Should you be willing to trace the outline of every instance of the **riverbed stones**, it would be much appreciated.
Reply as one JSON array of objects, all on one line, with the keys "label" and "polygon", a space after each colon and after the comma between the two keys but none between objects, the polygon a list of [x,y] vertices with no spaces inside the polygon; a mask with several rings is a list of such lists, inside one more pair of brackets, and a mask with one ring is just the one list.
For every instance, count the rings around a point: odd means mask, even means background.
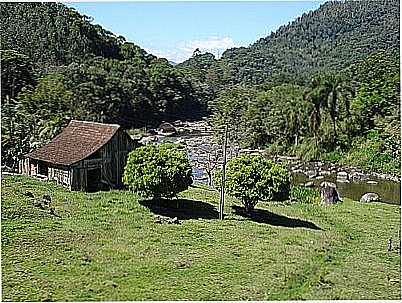
[{"label": "riverbed stones", "polygon": [[378,184],[378,182],[371,180],[370,180],[366,182],[368,183],[366,184],[374,185]]},{"label": "riverbed stones", "polygon": [[313,179],[313,178],[317,177],[318,174],[316,170],[308,170],[310,171],[306,171],[305,174],[309,179]]},{"label": "riverbed stones", "polygon": [[338,203],[340,200],[338,192],[336,188],[336,184],[335,184],[331,182],[323,181],[325,182],[321,182],[320,187],[321,200],[321,204],[326,205],[330,205]]},{"label": "riverbed stones", "polygon": [[314,183],[311,181],[307,182],[303,185],[305,186],[303,187],[310,188],[314,187]]},{"label": "riverbed stones", "polygon": [[341,172],[337,172],[337,179],[347,179],[348,177],[348,173],[344,171],[339,171]]},{"label": "riverbed stones", "polygon": [[331,172],[327,170],[321,170],[319,174],[323,176],[327,176],[331,174]]},{"label": "riverbed stones", "polygon": [[378,194],[374,193],[366,193],[361,197],[360,202],[363,203],[368,203],[378,201],[380,201],[380,198]]}]

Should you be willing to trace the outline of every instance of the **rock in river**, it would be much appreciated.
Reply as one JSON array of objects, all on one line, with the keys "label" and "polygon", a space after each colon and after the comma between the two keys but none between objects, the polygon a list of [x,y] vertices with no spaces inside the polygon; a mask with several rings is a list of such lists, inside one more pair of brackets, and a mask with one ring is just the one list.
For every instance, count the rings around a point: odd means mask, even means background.
[{"label": "rock in river", "polygon": [[337,179],[347,179],[348,177],[348,173],[344,171],[340,171],[342,172],[338,172],[337,175]]},{"label": "rock in river", "polygon": [[374,193],[367,193],[365,194],[361,197],[360,202],[364,203],[368,203],[371,202],[380,201],[380,198],[378,194]]},{"label": "rock in river", "polygon": [[315,178],[318,174],[316,170],[310,170],[304,173],[306,174],[304,175],[308,176],[309,179],[311,179]]}]

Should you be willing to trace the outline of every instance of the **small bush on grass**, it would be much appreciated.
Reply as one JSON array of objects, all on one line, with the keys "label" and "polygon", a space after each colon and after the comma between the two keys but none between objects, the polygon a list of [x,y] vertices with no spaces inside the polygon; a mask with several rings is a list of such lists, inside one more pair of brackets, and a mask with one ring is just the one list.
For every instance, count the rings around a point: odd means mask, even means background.
[{"label": "small bush on grass", "polygon": [[[227,164],[225,186],[229,194],[241,200],[247,212],[252,211],[258,202],[264,200],[285,200],[289,197],[290,184],[288,171],[284,168],[261,156],[244,155],[231,159]],[[215,185],[219,187],[221,183],[221,172],[217,171],[214,176]]]},{"label": "small bush on grass", "polygon": [[293,201],[300,203],[317,204],[319,204],[320,200],[320,193],[317,189],[311,188],[307,188],[303,186],[292,186],[290,192],[290,200]]},{"label": "small bush on grass", "polygon": [[124,171],[123,182],[129,189],[145,197],[151,197],[154,199],[158,199],[162,197],[171,198],[175,196],[180,192],[186,190],[192,183],[192,169],[186,153],[178,150],[178,146],[173,144],[161,144],[159,145],[149,145],[138,148],[129,153],[127,164]]}]

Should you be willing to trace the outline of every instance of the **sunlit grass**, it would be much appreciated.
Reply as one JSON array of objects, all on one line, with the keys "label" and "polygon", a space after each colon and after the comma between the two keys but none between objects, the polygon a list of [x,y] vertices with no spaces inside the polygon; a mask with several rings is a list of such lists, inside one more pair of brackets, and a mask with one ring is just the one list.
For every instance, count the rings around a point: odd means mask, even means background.
[{"label": "sunlit grass", "polygon": [[[319,205],[298,203],[287,205],[277,203],[256,205],[261,218],[258,223],[236,213],[231,206],[240,204],[228,196],[225,207],[225,221],[214,219],[219,194],[209,189],[197,187],[182,193],[179,201],[172,201],[171,207],[165,202],[154,208],[154,212],[161,214],[168,213],[183,218],[180,224],[154,224],[154,213],[135,194],[125,191],[116,191],[93,193],[70,192],[56,185],[25,177],[12,176],[2,179],[2,301],[75,300],[247,300],[324,299],[400,299],[400,254],[398,249],[387,251],[387,240],[392,237],[397,246],[400,221],[399,206],[378,203],[362,204],[349,200],[335,206],[323,207]],[[50,214],[47,208],[41,209],[33,205],[33,199],[24,195],[28,190],[38,199],[50,193],[55,212],[60,218]]]}]

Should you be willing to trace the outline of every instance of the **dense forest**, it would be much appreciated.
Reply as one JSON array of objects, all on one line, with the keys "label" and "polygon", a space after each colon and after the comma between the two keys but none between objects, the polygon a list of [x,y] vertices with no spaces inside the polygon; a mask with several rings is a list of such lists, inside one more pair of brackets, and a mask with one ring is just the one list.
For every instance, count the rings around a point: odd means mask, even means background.
[{"label": "dense forest", "polygon": [[337,1],[324,3],[319,9],[307,13],[248,47],[229,49],[218,60],[213,54],[195,51],[191,59],[174,66],[165,59],[155,57],[134,44],[92,23],[91,19],[62,4],[52,3],[0,3],[2,27],[1,35],[2,135],[2,163],[12,166],[22,154],[52,138],[71,118],[118,123],[127,128],[154,125],[163,120],[196,119],[208,113],[212,124],[217,130],[224,124],[230,124],[230,141],[241,146],[265,148],[268,152],[301,156],[306,161],[316,159],[355,165],[370,170],[395,174],[400,174],[400,115],[399,0],[383,0],[379,1]]},{"label": "dense forest", "polygon": [[165,59],[161,59],[149,54],[138,46],[105,30],[101,26],[92,24],[91,19],[60,3],[0,3],[2,29],[1,35],[2,132],[3,163],[13,165],[22,154],[50,139],[62,129],[71,118],[120,124],[126,128],[139,127],[147,125],[154,125],[162,120],[191,119],[199,118],[206,110],[189,81]]},{"label": "dense forest", "polygon": [[399,51],[399,0],[386,0],[374,1],[364,0],[362,1],[330,1],[321,5],[319,9],[306,13],[287,25],[283,25],[279,29],[268,36],[260,39],[249,47],[233,48],[225,51],[219,61],[205,54],[198,58],[192,58],[176,66],[188,72],[199,73],[198,69],[201,63],[205,70],[204,76],[208,79],[217,78],[219,83],[228,85],[239,84],[261,84],[269,82],[287,82],[306,83],[315,73],[323,71],[337,71],[378,51]]},{"label": "dense forest", "polygon": [[224,124],[230,125],[230,138],[232,142],[243,146],[264,148],[272,153],[296,155],[306,160],[318,159],[345,164],[357,165],[367,170],[400,174],[400,114],[399,1],[393,0],[378,1],[339,1],[327,2],[318,9],[305,14],[248,47],[228,49],[219,60],[209,53],[195,53],[192,58],[175,66],[191,80],[196,90],[202,89],[204,99],[208,100],[212,123],[218,130]]}]

